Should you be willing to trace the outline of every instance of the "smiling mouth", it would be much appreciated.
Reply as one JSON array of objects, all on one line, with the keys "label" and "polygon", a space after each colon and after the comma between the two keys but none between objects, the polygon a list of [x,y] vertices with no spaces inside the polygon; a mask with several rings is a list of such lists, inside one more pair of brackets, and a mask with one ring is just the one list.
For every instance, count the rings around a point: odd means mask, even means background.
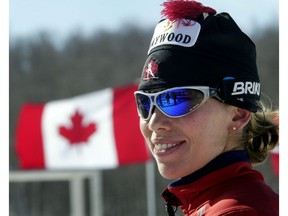
[{"label": "smiling mouth", "polygon": [[154,148],[159,151],[164,151],[177,145],[178,144],[156,144],[158,145],[154,145]]},{"label": "smiling mouth", "polygon": [[153,144],[154,151],[153,149],[154,154],[155,154],[159,156],[163,156],[168,155],[174,152],[178,149],[179,149],[181,145],[185,143],[185,141],[180,141],[182,142],[172,143],[157,143]]}]

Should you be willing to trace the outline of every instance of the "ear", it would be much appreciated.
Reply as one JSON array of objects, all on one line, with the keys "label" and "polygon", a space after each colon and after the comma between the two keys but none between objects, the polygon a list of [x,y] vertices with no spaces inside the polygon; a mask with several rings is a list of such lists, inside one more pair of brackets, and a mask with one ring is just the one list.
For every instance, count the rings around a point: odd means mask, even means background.
[{"label": "ear", "polygon": [[237,128],[238,129],[236,130],[241,129],[250,121],[251,117],[251,112],[245,109],[237,108],[236,107],[234,114],[233,119],[232,117],[233,127]]}]

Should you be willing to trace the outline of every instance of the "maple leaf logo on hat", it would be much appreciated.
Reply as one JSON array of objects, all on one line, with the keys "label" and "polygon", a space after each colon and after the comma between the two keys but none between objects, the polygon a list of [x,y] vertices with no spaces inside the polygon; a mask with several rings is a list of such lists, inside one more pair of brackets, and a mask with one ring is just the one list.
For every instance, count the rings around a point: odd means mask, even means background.
[{"label": "maple leaf logo on hat", "polygon": [[151,59],[148,64],[148,66],[144,68],[143,80],[147,81],[148,80],[154,79],[158,79],[158,77],[156,75],[158,71],[158,65]]}]

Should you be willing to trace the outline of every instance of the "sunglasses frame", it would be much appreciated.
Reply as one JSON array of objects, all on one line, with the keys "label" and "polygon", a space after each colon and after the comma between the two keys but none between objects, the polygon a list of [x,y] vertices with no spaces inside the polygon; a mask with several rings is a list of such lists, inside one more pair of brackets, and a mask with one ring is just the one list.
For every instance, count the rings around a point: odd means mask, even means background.
[{"label": "sunglasses frame", "polygon": [[[209,87],[210,86],[184,86],[182,87],[176,87],[165,89],[161,91],[153,93],[144,92],[140,90],[134,92],[135,99],[136,101],[137,111],[140,118],[144,120],[148,120],[150,119],[152,114],[152,110],[156,107],[166,116],[172,118],[179,118],[187,115],[191,113],[197,109],[203,104],[210,98],[214,98],[218,100],[220,99],[217,95],[217,89]],[[162,110],[161,109],[156,102],[156,98],[163,93],[175,90],[180,90],[183,89],[188,89],[201,91],[204,95],[204,98],[198,106],[190,111],[182,115],[174,116],[167,114]],[[151,105],[150,103],[150,108],[148,112],[149,112],[147,118],[143,118],[140,113],[138,107],[137,97],[136,95],[138,94],[144,95],[149,98]]]}]

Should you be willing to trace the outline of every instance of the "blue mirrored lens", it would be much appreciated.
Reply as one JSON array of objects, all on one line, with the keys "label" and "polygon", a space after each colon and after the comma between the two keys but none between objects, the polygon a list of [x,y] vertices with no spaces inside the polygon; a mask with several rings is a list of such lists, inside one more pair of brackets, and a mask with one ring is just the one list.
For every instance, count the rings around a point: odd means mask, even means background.
[{"label": "blue mirrored lens", "polygon": [[141,116],[142,117],[145,119],[149,116],[149,112],[151,105],[151,103],[149,97],[145,95],[139,94],[136,95],[136,100],[139,113]]},{"label": "blue mirrored lens", "polygon": [[179,116],[186,114],[192,111],[201,104],[201,103],[204,99],[205,96],[203,92],[199,90],[195,89],[175,89],[173,90],[164,92],[156,97],[156,102],[160,109],[165,113],[170,116],[176,117]]},{"label": "blue mirrored lens", "polygon": [[164,91],[158,95],[158,93],[145,95],[141,93],[136,93],[136,99],[138,111],[142,118],[147,119],[151,111],[152,101],[156,103],[158,108],[167,115],[171,117],[179,117],[189,113],[196,109],[202,103],[205,98],[205,94],[201,90],[195,89],[188,89],[190,88],[185,89],[179,88],[181,89],[173,89]]}]

